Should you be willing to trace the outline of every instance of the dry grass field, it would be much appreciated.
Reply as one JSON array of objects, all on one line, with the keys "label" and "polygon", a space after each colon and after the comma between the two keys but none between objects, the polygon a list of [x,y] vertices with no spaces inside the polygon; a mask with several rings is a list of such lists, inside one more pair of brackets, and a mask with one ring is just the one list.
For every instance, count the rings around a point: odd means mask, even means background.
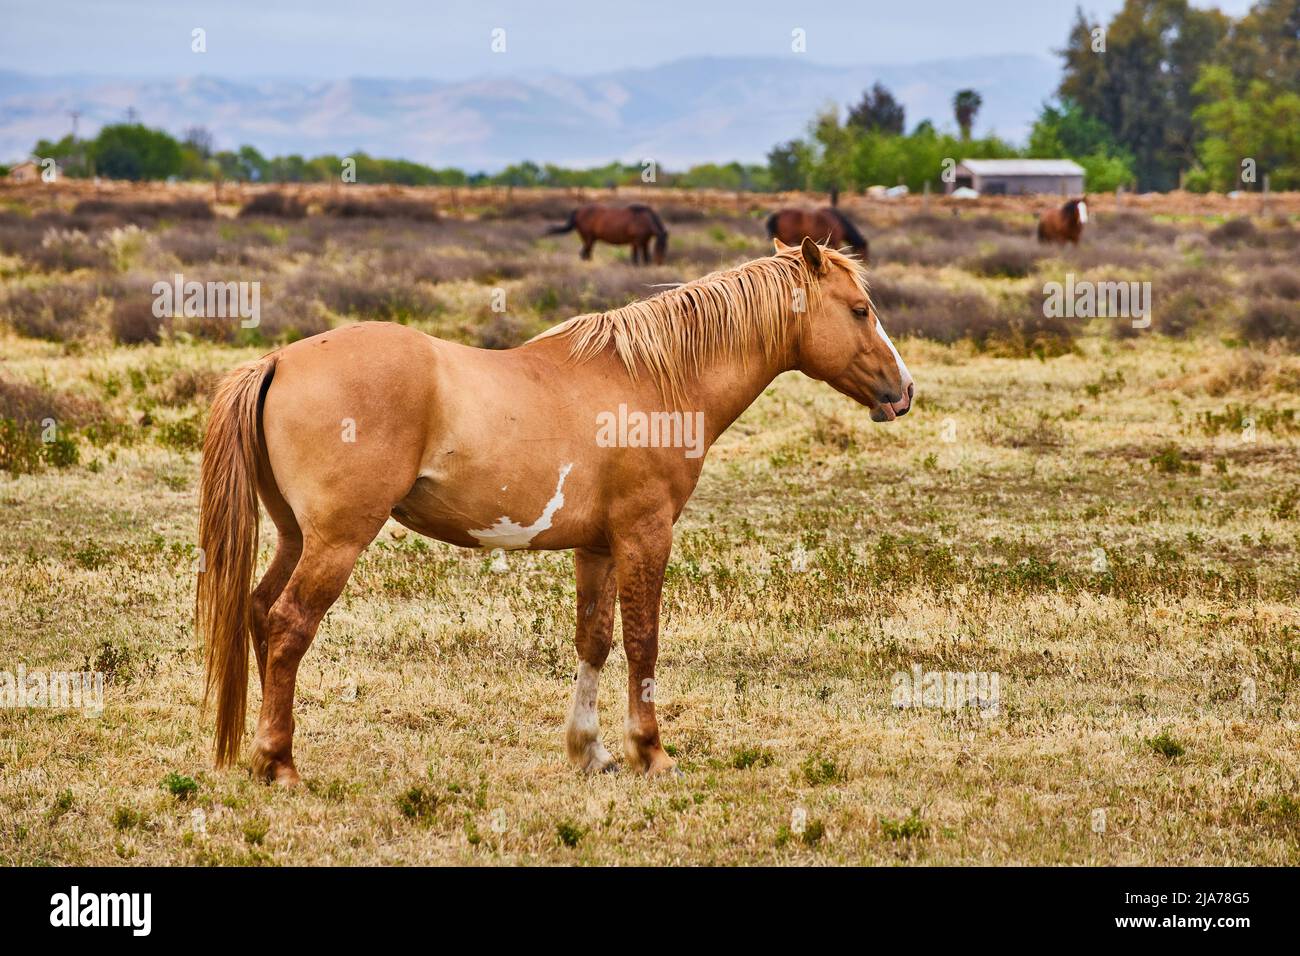
[{"label": "dry grass field", "polygon": [[[105,191],[72,188],[0,192],[0,671],[100,671],[106,676],[102,715],[37,706],[0,708],[0,864],[1300,864],[1300,268],[1300,196],[1278,196],[1266,211],[1223,199],[1099,200],[1079,249],[1043,249],[1032,241],[1034,202],[996,199],[973,207],[845,201],[871,241],[877,305],[919,385],[914,413],[886,426],[829,388],[792,374],[779,379],[712,451],[700,487],[678,526],[665,595],[657,696],[663,737],[684,772],[678,779],[575,775],[560,738],[575,673],[571,555],[513,552],[504,561],[418,538],[391,522],[365,555],[302,665],[297,706],[299,789],[263,787],[241,769],[211,770],[211,727],[200,718],[202,659],[192,624],[198,458],[208,393],[220,372],[283,341],[357,319],[386,318],[482,347],[507,347],[574,313],[606,308],[764,252],[764,197],[666,197],[659,205],[672,235],[667,265],[637,270],[608,245],[581,263],[573,236],[541,237],[574,200],[561,195],[446,196],[407,191],[308,194],[239,216],[247,192]],[[1153,323],[1044,318],[1043,284],[1064,277],[1152,282]],[[262,323],[153,317],[152,282],[185,278],[261,282]],[[996,674],[997,707],[895,707],[895,675],[915,671]],[[616,646],[599,702],[606,743],[618,753],[626,669]],[[274,537],[264,521],[263,562]]]}]

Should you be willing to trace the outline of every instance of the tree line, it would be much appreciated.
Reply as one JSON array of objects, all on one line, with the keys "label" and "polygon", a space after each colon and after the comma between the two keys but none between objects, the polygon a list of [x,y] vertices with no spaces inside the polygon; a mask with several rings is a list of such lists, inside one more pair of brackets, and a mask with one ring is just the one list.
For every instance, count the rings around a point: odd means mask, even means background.
[{"label": "tree line", "polygon": [[651,182],[679,187],[766,191],[772,188],[767,167],[761,164],[701,164],[681,172],[666,171],[649,165],[614,162],[591,169],[570,169],[551,164],[540,165],[530,161],[513,164],[496,173],[471,173],[455,168],[436,168],[408,160],[373,157],[359,150],[346,156],[328,154],[307,158],[296,154],[268,157],[249,144],[234,150],[214,150],[210,133],[205,128],[191,128],[179,139],[136,122],[104,126],[94,139],[82,140],[69,135],[58,141],[40,140],[32,150],[35,157],[55,159],[64,175],[76,178],[98,176],[129,180],[176,180],[266,183],[314,183],[348,181],[377,184],[463,186],[503,185],[514,186],[606,187]]},{"label": "tree line", "polygon": [[799,189],[838,192],[876,185],[941,188],[944,170],[962,158],[1071,158],[1084,167],[1088,190],[1107,191],[1122,186],[1143,190],[1259,188],[1266,174],[1273,189],[1300,189],[1300,4],[1295,0],[1260,0],[1241,18],[1191,6],[1188,0],[1129,0],[1107,25],[1091,21],[1079,10],[1061,51],[1064,70],[1055,98],[1043,106],[1023,148],[992,135],[976,138],[970,134],[983,101],[977,90],[957,90],[951,102],[956,131],[941,130],[925,118],[907,132],[905,110],[889,90],[877,83],[845,111],[832,104],[815,115],[805,136],[774,146],[764,163],[699,164],[681,172],[618,162],[586,170],[522,161],[490,175],[364,154],[266,157],[252,146],[218,151],[206,129],[192,128],[180,139],[134,122],[105,126],[93,140],[39,141],[33,154],[58,161],[66,175],[155,180],[170,179],[284,183],[348,181],[410,185],[604,187],[650,183],[687,188],[766,191]]},{"label": "tree line", "polygon": [[1145,191],[1259,189],[1266,174],[1273,189],[1300,189],[1300,4],[1295,0],[1260,0],[1240,19],[1190,5],[1186,0],[1128,0],[1108,24],[1090,21],[1079,9],[1062,51],[1063,75],[1054,99],[1043,105],[1022,150],[992,136],[972,140],[969,130],[982,102],[977,91],[959,90],[952,103],[959,134],[941,133],[926,119],[905,134],[903,106],[878,84],[841,120],[838,108],[830,107],[815,118],[806,136],[777,146],[769,155],[769,167],[777,188],[860,189],[873,185],[940,186],[944,159],[1014,157],[1073,159],[1084,168],[1088,190],[1107,191],[1123,186]]}]

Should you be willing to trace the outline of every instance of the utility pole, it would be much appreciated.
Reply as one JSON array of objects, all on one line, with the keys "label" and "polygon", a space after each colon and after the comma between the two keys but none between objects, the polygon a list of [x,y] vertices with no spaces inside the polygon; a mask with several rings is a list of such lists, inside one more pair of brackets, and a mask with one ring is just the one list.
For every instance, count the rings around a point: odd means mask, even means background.
[{"label": "utility pole", "polygon": [[81,111],[77,109],[68,110],[68,115],[71,119],[72,131],[72,145],[75,152],[78,167],[84,167],[84,163],[82,157],[82,151],[78,137],[79,120],[81,115]]}]

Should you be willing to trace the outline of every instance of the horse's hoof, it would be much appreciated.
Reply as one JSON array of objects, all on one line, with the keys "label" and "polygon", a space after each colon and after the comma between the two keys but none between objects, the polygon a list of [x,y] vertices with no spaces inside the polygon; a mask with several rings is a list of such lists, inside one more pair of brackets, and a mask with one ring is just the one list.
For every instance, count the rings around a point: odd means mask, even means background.
[{"label": "horse's hoof", "polygon": [[617,772],[618,764],[600,741],[593,741],[584,748],[578,751],[573,761],[581,773],[588,775]]},{"label": "horse's hoof", "polygon": [[279,768],[275,774],[274,783],[278,786],[288,789],[292,789],[298,787],[301,783],[301,777],[293,766]]},{"label": "horse's hoof", "polygon": [[684,777],[684,773],[678,767],[675,761],[665,753],[661,751],[648,761],[644,774],[648,777],[676,780]]},{"label": "horse's hoof", "polygon": [[291,760],[281,760],[267,754],[255,747],[250,760],[250,770],[254,778],[266,784],[276,784],[283,787],[291,788],[296,786],[302,781]]}]

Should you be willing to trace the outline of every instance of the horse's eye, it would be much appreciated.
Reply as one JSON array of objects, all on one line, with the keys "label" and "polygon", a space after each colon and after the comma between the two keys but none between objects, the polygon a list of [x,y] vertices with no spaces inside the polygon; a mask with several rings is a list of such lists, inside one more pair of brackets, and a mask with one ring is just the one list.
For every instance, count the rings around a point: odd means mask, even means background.
[{"label": "horse's eye", "polygon": [[865,318],[869,315],[869,310],[867,306],[857,306],[852,309],[853,313],[860,318]]}]

